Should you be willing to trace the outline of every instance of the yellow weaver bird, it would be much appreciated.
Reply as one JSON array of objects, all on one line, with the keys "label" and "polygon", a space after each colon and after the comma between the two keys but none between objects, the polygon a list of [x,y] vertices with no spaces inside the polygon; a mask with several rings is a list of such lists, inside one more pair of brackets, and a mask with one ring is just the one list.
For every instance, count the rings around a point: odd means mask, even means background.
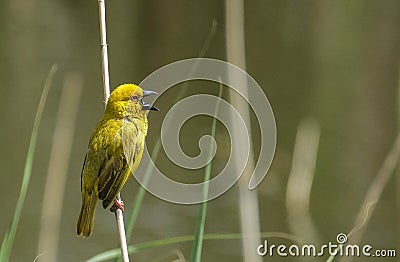
[{"label": "yellow weaver bird", "polygon": [[98,123],[91,136],[81,175],[81,182],[82,204],[77,224],[77,232],[78,236],[89,237],[93,232],[95,208],[98,199],[102,200],[103,208],[107,208],[113,200],[115,205],[123,210],[123,205],[115,199],[118,194],[127,180],[137,168],[142,157],[144,146],[144,142],[148,128],[147,111],[159,109],[143,102],[142,98],[157,93],[152,91],[142,90],[140,87],[133,84],[125,84],[116,88],[110,95],[103,118]]}]

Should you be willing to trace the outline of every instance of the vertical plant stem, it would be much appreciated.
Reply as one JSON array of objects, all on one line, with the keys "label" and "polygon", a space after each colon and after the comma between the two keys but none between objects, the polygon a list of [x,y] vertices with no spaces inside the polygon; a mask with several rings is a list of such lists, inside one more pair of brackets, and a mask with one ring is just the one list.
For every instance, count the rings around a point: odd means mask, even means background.
[{"label": "vertical plant stem", "polygon": [[314,178],[314,173],[316,165],[320,133],[320,129],[317,123],[312,120],[304,120],[300,122],[296,136],[291,170],[289,176],[287,186],[286,199],[287,217],[288,225],[292,233],[300,236],[310,243],[318,243],[318,233],[311,216],[310,209],[310,198],[312,185]]},{"label": "vertical plant stem", "polygon": [[99,13],[100,35],[101,54],[102,70],[102,78],[103,82],[104,100],[105,106],[107,103],[108,99],[110,95],[109,72],[108,59],[108,49],[106,33],[106,17],[105,0],[98,0],[99,9]]},{"label": "vertical plant stem", "polygon": [[[249,261],[254,262],[261,261],[261,257],[255,252],[260,242],[259,235],[260,230],[258,204],[257,190],[248,190],[248,183],[254,166],[254,161],[252,141],[250,136],[250,150],[247,165],[242,177],[239,181],[239,200],[241,224],[241,230],[243,234],[242,245],[245,262]],[[244,34],[244,5],[243,0],[225,0],[226,20],[226,38],[227,60],[231,63],[236,65],[246,71],[245,41]],[[239,97],[231,89],[230,96],[230,102],[240,113],[246,125],[249,135],[251,135],[250,112],[249,107],[245,101]],[[235,141],[234,145],[231,150],[240,150],[245,147],[246,140],[236,136],[235,127],[232,131],[232,137],[231,141]],[[241,85],[247,87],[246,79],[235,75],[229,74],[229,76],[237,85]],[[235,159],[235,163],[240,163],[243,159]]]},{"label": "vertical plant stem", "polygon": [[[106,106],[108,99],[110,95],[109,73],[108,58],[108,52],[106,34],[106,17],[105,0],[98,0],[99,10],[100,35],[101,39],[100,38],[101,48],[102,74],[104,93],[104,102]],[[123,261],[129,261],[127,245],[125,232],[123,214],[121,209],[117,208],[115,214],[119,235],[120,244]],[[121,200],[120,193],[118,193],[117,198],[120,202]]]},{"label": "vertical plant stem", "polygon": [[37,111],[35,117],[30,140],[24,171],[19,195],[15,209],[14,215],[11,227],[9,231],[5,234],[0,251],[0,261],[8,261],[12,248],[23,207],[30,180],[37,139],[39,127],[43,113],[45,104],[50,87],[55,73],[58,67],[54,64],[51,68],[49,72],[42,92]]},{"label": "vertical plant stem", "polygon": [[[129,258],[127,244],[125,232],[123,215],[122,210],[118,208],[115,212],[116,222],[117,220],[117,225],[119,232],[120,244],[121,248],[121,252],[122,258],[124,262],[128,262],[129,260]],[[119,201],[120,199],[121,201],[120,195],[119,193],[117,197]]]},{"label": "vertical plant stem", "polygon": [[73,75],[69,74],[65,79],[59,108],[57,116],[57,121],[54,134],[49,163],[43,199],[43,205],[41,219],[41,225],[39,239],[38,254],[43,254],[39,261],[56,261],[57,257],[62,209],[62,205],[64,197],[65,184],[68,170],[68,165],[70,158],[75,127],[75,121],[78,111],[79,103],[81,95],[82,83],[82,79],[80,75]]}]

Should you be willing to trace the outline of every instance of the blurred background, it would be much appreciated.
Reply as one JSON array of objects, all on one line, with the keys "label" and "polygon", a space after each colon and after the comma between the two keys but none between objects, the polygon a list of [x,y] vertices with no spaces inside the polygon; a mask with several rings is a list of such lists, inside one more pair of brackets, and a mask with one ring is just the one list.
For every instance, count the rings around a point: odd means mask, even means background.
[{"label": "blurred background", "polygon": [[[335,242],[337,234],[351,232],[369,189],[377,187],[374,181],[393,146],[399,129],[399,86],[400,2],[395,0],[377,1],[255,1],[245,1],[244,10],[247,72],[260,84],[269,99],[275,115],[278,136],[276,153],[267,177],[257,189],[260,232],[285,232],[316,243]],[[76,237],[76,222],[80,207],[80,174],[90,135],[104,109],[101,71],[97,1],[37,1],[8,0],[0,2],[0,58],[1,126],[0,147],[2,174],[0,189],[2,208],[0,219],[0,237],[10,228],[21,184],[25,160],[35,114],[48,71],[54,63],[58,64],[40,126],[31,180],[11,256],[11,261],[33,261],[37,255],[46,180],[62,91],[71,77],[82,86],[81,96],[76,95],[77,105],[63,110],[77,110],[72,140],[71,157],[66,167],[59,167],[51,176],[57,177],[57,170],[67,172],[64,198],[51,208],[61,209],[57,261],[82,261],[103,251],[118,247],[115,219],[109,211],[97,208],[94,233],[88,240]],[[139,83],[150,73],[166,64],[186,58],[198,57],[205,43],[209,39],[204,57],[226,60],[225,10],[224,1],[131,1],[107,1],[107,22],[111,87],[128,82]],[[170,204],[146,193],[129,245],[170,237],[194,234],[199,207]],[[382,192],[359,242],[370,244],[377,248],[398,249],[400,245],[400,173],[389,169],[385,183],[378,185]],[[235,185],[227,193],[208,203],[204,233],[240,233],[239,187]],[[305,209],[298,212],[289,208],[297,206],[286,199],[303,187],[287,183],[294,172],[293,152],[298,152],[300,167],[304,154],[295,146],[304,137],[303,149],[315,158],[309,166],[311,177],[306,183],[311,193],[304,203]],[[203,246],[202,261],[243,261],[241,240],[206,240]],[[199,153],[198,140],[202,135],[210,133],[212,119],[207,116],[190,119],[183,127],[180,135],[183,151],[194,157]],[[192,241],[140,252],[134,255],[136,261],[173,261],[177,256],[170,253],[181,253],[186,259],[190,258]],[[161,113],[151,113],[148,146],[150,152],[159,136],[160,124],[182,86],[177,85],[156,101]],[[204,168],[191,173],[174,166],[162,152],[156,161],[162,171],[181,181],[202,181]],[[226,162],[231,143],[224,127],[218,124],[216,139],[219,147],[213,163],[212,175],[221,170]],[[218,84],[203,81],[188,83],[184,96],[200,93],[218,94]],[[132,178],[122,191],[126,211],[130,211],[139,186]],[[255,121],[255,157],[259,152],[257,125]],[[275,244],[289,242],[285,239],[273,238]],[[216,23],[215,32],[210,34],[214,19]],[[299,125],[304,132],[297,136]],[[266,256],[265,260],[282,259]],[[223,98],[229,98],[224,88]]]}]

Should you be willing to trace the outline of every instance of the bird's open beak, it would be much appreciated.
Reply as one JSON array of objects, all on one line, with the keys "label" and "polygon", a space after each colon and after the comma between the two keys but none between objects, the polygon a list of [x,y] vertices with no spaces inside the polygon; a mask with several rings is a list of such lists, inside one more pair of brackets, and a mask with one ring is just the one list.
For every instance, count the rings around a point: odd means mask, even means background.
[{"label": "bird's open beak", "polygon": [[150,96],[148,95],[153,95],[154,94],[155,95],[159,93],[149,90],[142,90],[143,94],[143,97]]},{"label": "bird's open beak", "polygon": [[[150,110],[159,111],[159,109],[151,105],[146,103],[141,100],[142,110]],[[142,90],[143,94],[143,97],[150,96],[148,95],[158,94],[158,93],[153,91],[147,90]]]}]

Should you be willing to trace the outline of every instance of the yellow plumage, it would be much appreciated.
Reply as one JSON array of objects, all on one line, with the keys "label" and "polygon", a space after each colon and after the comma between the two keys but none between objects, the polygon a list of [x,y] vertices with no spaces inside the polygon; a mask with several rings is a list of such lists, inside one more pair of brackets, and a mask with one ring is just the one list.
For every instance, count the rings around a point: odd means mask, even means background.
[{"label": "yellow plumage", "polygon": [[78,236],[88,237],[92,234],[93,230],[95,208],[98,199],[102,200],[103,208],[107,208],[114,199],[127,180],[137,168],[141,159],[144,148],[144,141],[147,133],[148,123],[146,114],[148,110],[158,110],[147,104],[143,103],[142,97],[156,93],[151,91],[146,91],[133,84],[124,84],[115,89],[111,94],[107,104],[104,116],[98,123],[91,136],[81,175],[82,205],[77,224],[77,232]]}]

